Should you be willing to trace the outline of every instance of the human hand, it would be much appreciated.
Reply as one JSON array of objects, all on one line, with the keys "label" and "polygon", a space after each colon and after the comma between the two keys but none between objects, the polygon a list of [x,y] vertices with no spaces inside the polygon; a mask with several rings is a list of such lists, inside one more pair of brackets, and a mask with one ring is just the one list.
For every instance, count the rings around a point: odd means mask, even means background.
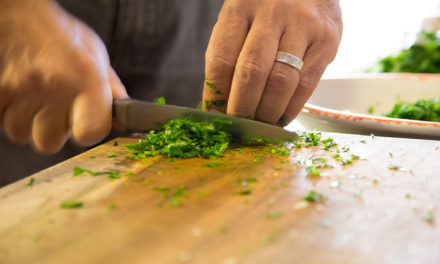
[{"label": "human hand", "polygon": [[[342,33],[341,11],[337,0],[226,0],[219,15],[218,21],[215,26],[206,52],[205,65],[205,71],[206,81],[203,94],[205,110],[218,110],[233,115],[281,125],[278,120],[283,120],[284,125],[294,119],[313,92],[327,66],[335,57]],[[289,65],[278,62],[274,62],[278,51],[287,52],[300,58],[305,62],[301,72]]]},{"label": "human hand", "polygon": [[103,139],[111,128],[112,117],[111,113],[112,97],[128,97],[124,87],[111,67],[105,46],[96,34],[88,27],[64,11],[54,0],[12,0],[0,2],[0,126],[13,143],[25,144],[31,141],[38,151],[46,153],[54,153],[60,150],[70,135],[79,145],[92,145]]}]

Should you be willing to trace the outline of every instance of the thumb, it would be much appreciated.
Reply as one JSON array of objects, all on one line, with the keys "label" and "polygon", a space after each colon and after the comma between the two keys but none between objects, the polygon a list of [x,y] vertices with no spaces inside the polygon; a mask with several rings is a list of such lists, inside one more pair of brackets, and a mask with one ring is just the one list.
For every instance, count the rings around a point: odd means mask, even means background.
[{"label": "thumb", "polygon": [[112,94],[112,97],[115,98],[127,98],[129,97],[127,93],[126,89],[113,69],[113,68],[110,67],[108,75],[109,77],[109,81]]}]

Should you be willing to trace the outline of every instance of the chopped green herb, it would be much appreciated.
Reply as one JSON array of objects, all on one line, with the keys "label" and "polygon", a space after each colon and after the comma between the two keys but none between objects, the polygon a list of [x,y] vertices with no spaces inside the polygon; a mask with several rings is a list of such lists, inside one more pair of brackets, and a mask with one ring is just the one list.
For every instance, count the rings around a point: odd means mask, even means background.
[{"label": "chopped green herb", "polygon": [[238,195],[242,195],[240,196],[249,195],[253,192],[249,189],[245,189],[247,190],[242,190],[235,193]]},{"label": "chopped green herb", "polygon": [[428,223],[434,223],[435,219],[433,213],[430,211],[426,213],[422,218],[422,220]]},{"label": "chopped green herb", "polygon": [[29,183],[28,182],[27,186],[30,187],[34,184],[35,179],[34,181],[34,178],[30,178]]},{"label": "chopped green herb", "polygon": [[326,159],[322,157],[315,157],[317,158],[313,158],[312,161],[314,164],[319,163],[326,163],[327,159]]},{"label": "chopped green herb", "polygon": [[158,187],[154,187],[153,190],[164,192],[166,192],[170,191],[170,187],[166,186],[156,186]]},{"label": "chopped green herb", "polygon": [[219,228],[219,232],[222,234],[226,234],[228,232],[228,228],[226,226],[222,226]]},{"label": "chopped green herb", "polygon": [[148,186],[152,184],[153,182],[153,180],[151,179],[147,180],[149,181],[144,181],[142,182],[142,186]]},{"label": "chopped green herb", "polygon": [[370,114],[374,114],[375,110],[374,106],[369,106],[367,111],[369,115]]},{"label": "chopped green herb", "polygon": [[78,208],[83,207],[83,202],[79,201],[68,201],[61,203],[60,207],[63,208]]},{"label": "chopped green herb", "polygon": [[212,101],[212,105],[213,104],[218,107],[221,107],[227,104],[226,100],[214,100],[216,101]]},{"label": "chopped green herb", "polygon": [[166,101],[165,97],[162,96],[158,98],[155,98],[153,101],[158,104],[163,105],[167,104],[166,103]]},{"label": "chopped green herb", "polygon": [[278,121],[281,125],[286,126],[290,123],[283,117],[280,117],[279,121]]},{"label": "chopped green herb", "polygon": [[207,86],[213,89],[215,89],[215,85],[209,81],[207,80],[206,79],[205,83]]},{"label": "chopped green herb", "polygon": [[202,101],[201,101],[197,104],[196,108],[200,110],[202,110],[203,106]]},{"label": "chopped green herb", "polygon": [[388,168],[391,170],[399,170],[403,168],[399,165],[391,164],[390,165],[389,163]]},{"label": "chopped green herb", "polygon": [[281,213],[279,211],[271,210],[273,211],[269,211],[266,216],[267,216],[268,219],[274,219],[279,218],[281,217]]},{"label": "chopped green herb", "polygon": [[175,196],[184,196],[185,192],[185,188],[184,185],[180,185],[177,189],[175,189],[173,193],[174,193]]},{"label": "chopped green herb", "polygon": [[311,165],[306,167],[306,170],[309,175],[315,176],[319,176],[321,175],[321,171],[318,166],[314,165]]},{"label": "chopped green herb", "polygon": [[74,177],[79,175],[88,170],[81,167],[77,167],[79,166],[73,168],[73,175]]},{"label": "chopped green herb", "polygon": [[352,162],[352,159],[342,159],[341,164],[344,165],[352,164],[353,160]]},{"label": "chopped green herb", "polygon": [[180,200],[178,199],[180,198],[174,197],[170,200],[170,205],[173,207],[179,207],[181,204]]},{"label": "chopped green herb", "polygon": [[324,196],[320,193],[317,192],[313,190],[311,190],[306,196],[302,198],[304,200],[308,202],[320,202],[324,200]]},{"label": "chopped green herb", "polygon": [[164,155],[169,157],[186,158],[200,157],[209,158],[213,158],[223,156],[226,149],[228,148],[232,138],[228,131],[232,122],[226,120],[218,119],[212,123],[206,122],[198,122],[181,119],[170,120],[170,121],[163,126],[163,131],[159,132],[152,131],[147,134],[147,139],[141,140],[136,144],[127,144],[126,146],[129,152],[135,155],[134,159],[137,159],[159,155]]},{"label": "chopped green herb", "polygon": [[108,210],[115,210],[117,207],[115,203],[110,203],[109,207],[108,205]]},{"label": "chopped green herb", "polygon": [[203,166],[207,167],[211,167],[211,168],[220,166],[224,166],[225,164],[226,163],[216,162],[206,162],[202,164],[204,165]]},{"label": "chopped green herb", "polygon": [[366,140],[360,140],[360,142],[365,144],[366,142]]},{"label": "chopped green herb", "polygon": [[113,144],[113,146],[118,146],[118,141],[114,141]]},{"label": "chopped green herb", "polygon": [[375,184],[378,184],[379,182],[379,180],[378,179],[374,179],[371,181]]},{"label": "chopped green herb", "polygon": [[420,73],[440,73],[440,68],[437,66],[440,65],[440,58],[438,55],[440,52],[440,40],[436,31],[430,32],[421,31],[418,35],[417,41],[407,49],[403,49],[396,55],[389,56],[382,59],[368,70],[368,72],[397,72]]},{"label": "chopped green herb", "polygon": [[205,108],[209,108],[211,106],[212,102],[208,100],[203,101],[205,102]]},{"label": "chopped green herb", "polygon": [[128,172],[122,175],[122,176],[126,177],[130,177],[134,175],[134,173],[132,172]]},{"label": "chopped green herb", "polygon": [[97,156],[91,156],[88,158],[93,159],[97,158],[95,157]]},{"label": "chopped green herb", "polygon": [[91,171],[91,170],[80,167],[74,167],[73,171],[73,175],[74,177],[79,175],[85,172],[88,173],[93,176],[102,175],[106,175],[106,174],[112,179],[117,179],[121,177],[118,170],[97,171]]},{"label": "chopped green herb", "polygon": [[329,150],[331,147],[336,146],[337,146],[337,143],[332,139],[334,138],[326,138],[328,139],[321,140],[321,142],[323,145],[325,150]]},{"label": "chopped green herb", "polygon": [[110,158],[116,157],[118,156],[114,153],[109,153],[108,156]]}]

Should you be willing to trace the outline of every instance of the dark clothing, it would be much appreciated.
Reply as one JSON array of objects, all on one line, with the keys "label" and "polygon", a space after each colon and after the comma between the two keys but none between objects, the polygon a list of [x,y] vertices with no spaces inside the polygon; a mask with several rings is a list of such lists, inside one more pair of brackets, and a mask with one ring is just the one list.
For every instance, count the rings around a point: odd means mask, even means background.
[{"label": "dark clothing", "polygon": [[[65,9],[89,25],[102,39],[108,50],[112,65],[126,87],[131,97],[144,100],[151,100],[156,97],[165,96],[167,103],[171,104],[195,107],[201,98],[203,84],[204,54],[211,31],[223,1],[217,0],[88,0],[57,0]],[[78,147],[68,143],[59,154],[48,156],[35,153],[30,146],[21,147],[10,144],[4,136],[0,134],[0,166],[1,170],[0,187],[78,154],[87,149]],[[108,138],[114,137],[118,134],[113,132]]]}]

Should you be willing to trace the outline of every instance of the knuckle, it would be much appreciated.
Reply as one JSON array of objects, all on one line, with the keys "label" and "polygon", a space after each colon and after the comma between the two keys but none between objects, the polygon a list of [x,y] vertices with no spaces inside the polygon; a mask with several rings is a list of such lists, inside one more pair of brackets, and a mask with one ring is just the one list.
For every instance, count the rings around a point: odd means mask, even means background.
[{"label": "knuckle", "polygon": [[[234,67],[234,65],[233,61],[223,56],[217,55],[212,55],[207,53],[206,58],[207,69],[207,73],[215,75],[222,75],[227,74],[233,71]],[[209,77],[212,78],[212,76]]]},{"label": "knuckle", "polygon": [[289,72],[289,70],[292,71],[296,69],[280,69],[277,67],[272,71],[269,77],[268,83],[268,87],[269,87],[274,91],[278,93],[285,93],[288,89],[289,91],[294,81],[294,79],[293,72]]},{"label": "knuckle", "polygon": [[311,66],[304,75],[300,78],[298,86],[303,88],[310,89],[314,89],[317,84],[317,83],[324,72],[326,67],[322,64],[317,64],[312,66]]},{"label": "knuckle", "polygon": [[246,8],[249,4],[249,0],[243,0],[239,1],[225,1],[225,2],[219,15],[219,19],[220,19],[224,18],[229,19],[232,17],[240,18],[245,17],[247,17],[247,11],[246,13],[247,8]]},{"label": "knuckle", "polygon": [[245,59],[247,60],[242,60],[237,63],[236,68],[237,71],[241,78],[247,81],[252,80],[257,80],[262,78],[266,72],[266,70],[264,66],[260,63],[256,62],[253,60]]},{"label": "knuckle", "polygon": [[337,27],[333,22],[329,21],[328,21],[324,23],[323,23],[322,27],[321,32],[320,42],[335,47],[339,44],[341,38],[341,34],[338,31],[336,27]]}]

